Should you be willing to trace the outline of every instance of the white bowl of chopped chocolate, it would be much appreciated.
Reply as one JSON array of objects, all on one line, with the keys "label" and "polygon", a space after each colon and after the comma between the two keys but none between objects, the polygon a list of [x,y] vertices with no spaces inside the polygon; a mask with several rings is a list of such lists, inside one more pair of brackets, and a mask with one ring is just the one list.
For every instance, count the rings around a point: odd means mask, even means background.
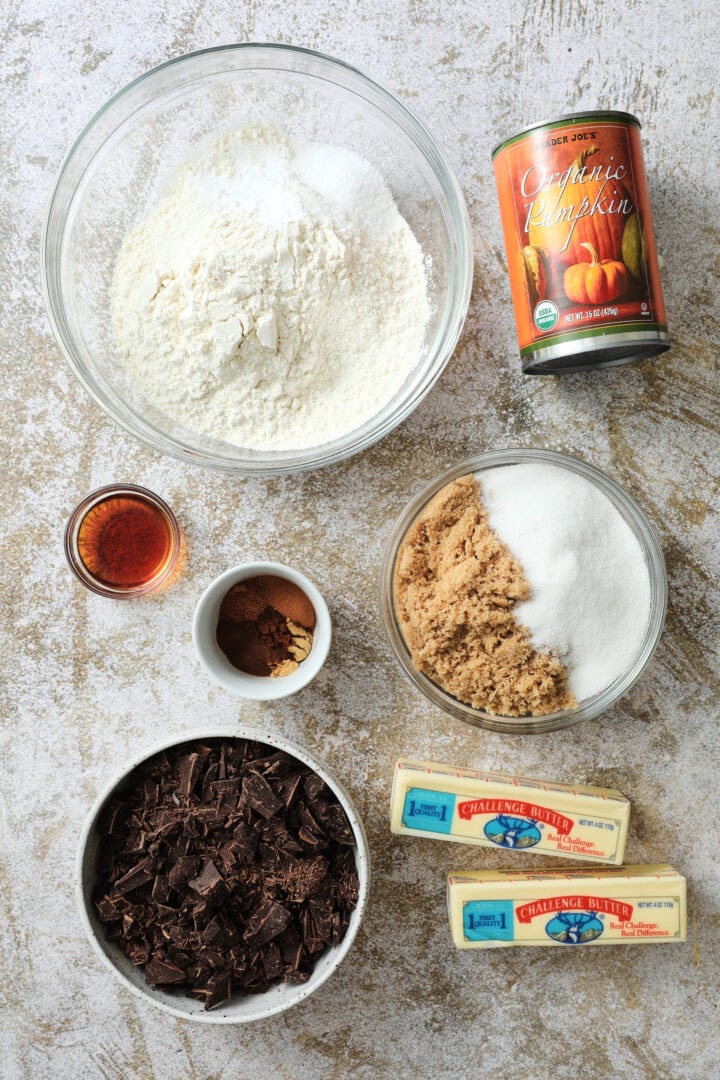
[{"label": "white bowl of chopped chocolate", "polygon": [[79,851],[78,884],[81,917],[94,951],[129,990],[176,1017],[210,1023],[241,1023],[272,1016],[304,1000],[324,983],[347,955],[362,921],[369,887],[369,852],[363,826],[341,784],[311,754],[276,735],[241,727],[210,729],[167,740],[135,759],[99,796],[85,826]]},{"label": "white bowl of chopped chocolate", "polygon": [[255,562],[238,565],[226,571],[210,584],[199,600],[193,620],[193,639],[197,655],[212,678],[224,688],[242,698],[261,701],[276,700],[297,692],[313,680],[324,663],[331,643],[331,619],[326,603],[316,586],[304,575],[290,567],[275,562]]}]

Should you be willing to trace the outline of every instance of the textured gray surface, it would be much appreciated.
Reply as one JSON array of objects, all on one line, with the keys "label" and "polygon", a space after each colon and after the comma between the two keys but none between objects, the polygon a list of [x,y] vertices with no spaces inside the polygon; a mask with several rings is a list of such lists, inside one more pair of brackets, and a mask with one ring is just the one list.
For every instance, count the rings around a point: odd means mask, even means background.
[{"label": "textured gray surface", "polygon": [[[107,4],[5,0],[2,21],[2,295],[4,468],[2,762],[0,1072],[4,1077],[319,1078],[526,1076],[540,1078],[709,1078],[718,1075],[718,736],[718,335],[717,62],[718,14],[710,0],[594,6],[571,0],[477,5],[463,2],[245,3],[187,0]],[[249,482],[203,473],[158,456],[128,438],[101,415],[73,379],[48,331],[39,284],[38,255],[42,209],[57,166],[78,131],[108,96],[143,70],[180,52],[233,40],[278,40],[315,47],[357,63],[408,101],[442,137],[467,193],[476,246],[476,284],[466,332],[441,382],[409,421],[377,447],[340,467],[297,478]],[[165,1017],[126,992],[99,966],[81,932],[74,905],[74,858],[80,825],[97,791],[131,754],[167,732],[240,719],[266,724],[314,749],[344,778],[368,827],[375,877],[369,913],[351,959],[315,997],[289,1015],[245,1029],[205,1029]],[[668,560],[671,596],[666,634],[645,678],[611,714],[568,732],[524,739],[485,734],[445,718],[403,682],[382,636],[375,594],[382,543],[405,498],[446,465],[473,451],[507,444],[564,448],[607,470],[638,498],[659,530]],[[390,837],[387,811],[392,764],[399,752],[544,776],[619,785],[635,801],[627,856],[633,861],[672,860],[690,883],[690,940],[678,946],[458,954],[450,947],[442,881],[448,868],[490,864],[487,852]],[[660,359],[604,373],[532,380],[520,376],[489,154],[495,140],[540,117],[595,106],[631,109],[641,116],[674,350]],[[191,653],[190,620],[196,598],[213,576],[238,560],[260,556],[292,562],[319,582],[335,614],[336,636],[329,662],[314,686],[287,704],[242,706],[211,684]],[[175,586],[156,599],[121,605],[93,597],[74,581],[63,560],[61,527],[75,502],[95,485],[121,479],[147,484],[171,501],[188,541],[183,573]]]}]

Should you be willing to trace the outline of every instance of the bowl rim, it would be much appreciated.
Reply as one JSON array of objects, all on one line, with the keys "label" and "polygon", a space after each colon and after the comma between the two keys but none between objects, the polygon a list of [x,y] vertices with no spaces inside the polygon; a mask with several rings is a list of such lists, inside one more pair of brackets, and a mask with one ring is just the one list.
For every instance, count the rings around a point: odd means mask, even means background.
[{"label": "bowl rim", "polygon": [[[87,121],[62,161],[49,194],[43,216],[40,245],[40,273],[45,308],[55,342],[84,389],[99,408],[123,430],[155,450],[182,461],[233,474],[248,476],[272,476],[307,471],[335,464],[368,448],[404,421],[428,394],[448,364],[463,330],[471,298],[474,263],[472,228],[463,191],[451,162],[430,129],[408,105],[379,82],[351,64],[317,50],[276,42],[240,42],[200,49],[174,57],[142,73],[113,94]],[[282,57],[303,56],[329,71],[338,70],[357,82],[357,87],[345,87],[356,94],[364,86],[372,96],[362,98],[377,106],[382,101],[393,124],[415,145],[436,178],[443,193],[447,214],[443,214],[450,268],[443,323],[436,333],[434,350],[428,354],[411,393],[387,413],[387,405],[361,427],[333,441],[299,451],[268,452],[244,449],[245,456],[236,459],[185,445],[150,422],[119,396],[120,406],[101,387],[75,351],[51,251],[50,234],[57,227],[60,250],[64,244],[68,213],[58,206],[68,171],[101,117],[140,86],[167,70],[191,63],[206,55],[256,52]],[[72,207],[79,185],[71,185],[66,209]],[[95,151],[83,167],[84,176],[99,151]],[[257,64],[258,70],[274,70],[276,64]],[[304,72],[308,76],[335,82],[325,76]],[[259,461],[247,455],[263,454]]]},{"label": "bowl rim", "polygon": [[[355,940],[367,907],[370,884],[370,851],[365,829],[349,795],[340,781],[316,756],[282,735],[240,723],[234,727],[227,724],[207,726],[166,737],[138,754],[101,789],[83,823],[75,863],[75,897],[81,923],[94,952],[113,973],[123,986],[138,998],[181,1020],[211,1024],[238,1024],[255,1022],[283,1012],[306,999],[328,980],[348,954]],[[300,985],[291,999],[265,1008],[252,1015],[244,1015],[239,1008],[236,1015],[229,1015],[222,1009],[233,1008],[233,999],[214,1010],[184,1011],[164,1000],[162,989],[132,983],[121,967],[115,964],[101,942],[101,932],[93,923],[86,898],[85,879],[89,843],[101,812],[112,793],[143,763],[165,750],[188,743],[216,738],[252,740],[283,750],[313,769],[333,791],[346,813],[355,839],[354,851],[359,883],[358,902],[351,915],[346,934],[336,949],[333,960],[316,980]],[[234,1000],[239,1004],[248,999],[238,995]],[[131,961],[123,956],[121,963],[131,965]]]},{"label": "bowl rim", "polygon": [[[332,620],[326,601],[317,586],[302,573],[287,565],[270,561],[248,562],[229,568],[218,576],[206,587],[197,603],[193,616],[192,637],[196,655],[213,680],[229,692],[243,699],[261,702],[279,700],[300,691],[314,679],[324,664],[330,648],[332,637]],[[234,583],[259,575],[275,575],[293,583],[305,592],[315,609],[316,621],[311,650],[307,657],[292,674],[279,678],[273,678],[250,675],[234,668],[220,651],[215,639],[215,627],[220,604],[225,594]]]},{"label": "bowl rim", "polygon": [[[396,521],[386,543],[380,574],[380,602],[383,625],[394,655],[406,678],[431,701],[453,717],[481,728],[503,734],[539,734],[571,727],[585,720],[593,719],[610,708],[637,682],[650,662],[661,637],[667,611],[668,589],[666,568],[662,549],[652,525],[637,503],[610,476],[579,458],[561,451],[518,447],[481,452],[445,469],[417,493],[408,503]],[[394,571],[399,547],[411,524],[430,500],[440,489],[461,476],[489,469],[531,462],[546,463],[569,469],[592,483],[607,496],[632,530],[642,549],[650,584],[650,612],[642,643],[628,670],[602,691],[578,704],[575,709],[558,711],[540,717],[511,717],[488,713],[461,702],[414,667],[395,613],[394,598]]]}]

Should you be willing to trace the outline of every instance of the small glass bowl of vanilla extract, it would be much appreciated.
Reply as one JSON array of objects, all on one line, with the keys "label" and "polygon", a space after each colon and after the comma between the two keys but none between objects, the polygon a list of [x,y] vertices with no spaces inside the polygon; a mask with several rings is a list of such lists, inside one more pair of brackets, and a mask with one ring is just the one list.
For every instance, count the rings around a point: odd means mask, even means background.
[{"label": "small glass bowl of vanilla extract", "polygon": [[180,551],[181,534],[176,518],[165,502],[151,491],[134,484],[107,486],[94,491],[79,503],[69,518],[65,532],[65,552],[71,568],[80,581],[95,594],[120,599],[127,599],[145,594],[157,588],[168,579],[176,565]]}]

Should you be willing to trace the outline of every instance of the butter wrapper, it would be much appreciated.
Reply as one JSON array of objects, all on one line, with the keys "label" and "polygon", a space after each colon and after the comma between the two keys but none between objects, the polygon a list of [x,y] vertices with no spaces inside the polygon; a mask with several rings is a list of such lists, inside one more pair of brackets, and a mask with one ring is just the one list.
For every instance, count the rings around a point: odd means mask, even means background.
[{"label": "butter wrapper", "polygon": [[431,762],[399,760],[395,766],[391,806],[391,831],[398,834],[441,839],[487,847],[508,849],[619,865],[623,862],[631,803],[619,791],[584,785],[571,785],[451,767]]},{"label": "butter wrapper", "polygon": [[587,872],[567,868],[549,869],[532,875],[511,871],[488,871],[452,873],[448,876],[448,908],[452,938],[457,948],[470,949],[521,946],[561,947],[571,945],[596,945],[682,942],[686,940],[686,880],[669,864],[597,868]]}]

